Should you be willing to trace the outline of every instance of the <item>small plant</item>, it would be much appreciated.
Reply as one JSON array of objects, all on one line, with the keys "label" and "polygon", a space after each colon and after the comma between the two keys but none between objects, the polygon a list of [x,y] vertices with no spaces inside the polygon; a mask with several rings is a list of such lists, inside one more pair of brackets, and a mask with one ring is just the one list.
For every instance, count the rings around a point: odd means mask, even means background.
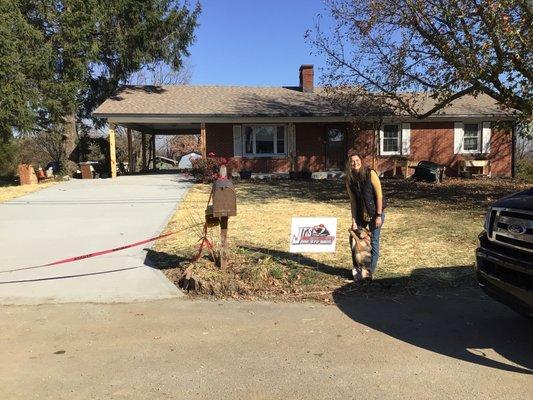
[{"label": "small plant", "polygon": [[289,154],[290,164],[290,170],[291,172],[295,172],[296,170],[297,156],[296,158],[295,152],[291,151]]},{"label": "small plant", "polygon": [[209,183],[213,182],[216,178],[220,167],[226,160],[222,158],[212,157],[202,158],[192,159],[191,162],[192,167],[191,172],[193,176],[198,182]]},{"label": "small plant", "polygon": [[533,183],[533,160],[523,159],[517,162],[516,167],[516,176],[521,179],[528,183]]},{"label": "small plant", "polygon": [[301,172],[297,171],[296,170],[297,158],[294,152],[290,152],[289,155],[290,163],[290,167],[289,176],[291,180],[296,180],[301,178]]},{"label": "small plant", "polygon": [[241,179],[245,180],[246,179],[251,179],[252,173],[252,171],[250,170],[241,170],[239,173]]},{"label": "small plant", "polygon": [[270,268],[270,275],[274,278],[280,280],[283,278],[284,274],[283,275],[283,270],[280,266],[276,265],[275,265]]},{"label": "small plant", "polygon": [[304,168],[301,172],[301,179],[308,180],[310,180],[312,177],[312,173],[308,168]]}]

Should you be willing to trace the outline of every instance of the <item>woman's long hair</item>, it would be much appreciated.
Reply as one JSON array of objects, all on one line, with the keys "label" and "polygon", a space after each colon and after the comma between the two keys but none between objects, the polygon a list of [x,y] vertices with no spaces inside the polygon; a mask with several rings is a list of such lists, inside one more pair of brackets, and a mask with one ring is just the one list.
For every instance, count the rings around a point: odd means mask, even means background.
[{"label": "woman's long hair", "polygon": [[[363,158],[355,149],[349,150],[346,164],[345,175],[346,183],[350,185],[350,184],[358,182],[365,182],[369,177],[370,171],[368,167],[363,163]],[[360,159],[362,164],[360,169],[357,172],[351,169],[351,158],[354,156],[358,156]]]}]

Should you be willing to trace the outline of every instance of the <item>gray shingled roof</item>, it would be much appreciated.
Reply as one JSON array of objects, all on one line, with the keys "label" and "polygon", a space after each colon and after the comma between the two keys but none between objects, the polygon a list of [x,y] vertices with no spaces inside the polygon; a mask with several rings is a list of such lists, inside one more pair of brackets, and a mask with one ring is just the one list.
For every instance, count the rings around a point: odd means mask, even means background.
[{"label": "gray shingled roof", "polygon": [[[194,116],[225,117],[229,116],[258,117],[339,116],[348,115],[343,109],[334,107],[319,94],[324,92],[318,87],[313,93],[304,93],[297,87],[246,87],[224,86],[198,86],[185,85],[181,86],[127,86],[121,89],[116,96],[110,97],[92,113],[96,117],[105,117],[130,115],[147,116]],[[501,115],[508,114],[499,108],[494,100],[485,95],[480,95],[475,98],[471,96],[465,96],[453,102],[453,104],[440,111],[437,115]],[[432,100],[428,99],[424,104],[424,109],[431,107]]]}]

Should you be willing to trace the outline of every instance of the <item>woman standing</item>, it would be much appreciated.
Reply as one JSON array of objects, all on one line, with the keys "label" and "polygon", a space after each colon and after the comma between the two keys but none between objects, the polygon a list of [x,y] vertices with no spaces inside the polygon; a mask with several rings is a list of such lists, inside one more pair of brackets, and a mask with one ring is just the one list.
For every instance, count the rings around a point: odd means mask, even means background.
[{"label": "woman standing", "polygon": [[346,168],[346,186],[350,198],[352,222],[351,229],[355,230],[359,228],[368,228],[371,232],[371,264],[369,269],[365,268],[361,270],[354,268],[353,273],[355,282],[362,279],[371,280],[377,266],[379,255],[379,247],[380,233],[384,220],[384,215],[385,201],[382,192],[381,184],[377,173],[363,164],[362,157],[353,150],[349,150]]}]

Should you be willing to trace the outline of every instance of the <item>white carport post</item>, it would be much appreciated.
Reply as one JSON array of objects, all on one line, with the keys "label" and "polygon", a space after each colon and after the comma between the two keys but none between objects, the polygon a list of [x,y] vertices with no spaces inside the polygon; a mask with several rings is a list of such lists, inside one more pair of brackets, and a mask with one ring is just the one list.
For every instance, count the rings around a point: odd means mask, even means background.
[{"label": "white carport post", "polygon": [[109,151],[110,157],[110,162],[111,178],[116,178],[117,174],[116,155],[115,134],[116,125],[112,123],[110,123],[109,128],[109,139],[110,153]]}]

